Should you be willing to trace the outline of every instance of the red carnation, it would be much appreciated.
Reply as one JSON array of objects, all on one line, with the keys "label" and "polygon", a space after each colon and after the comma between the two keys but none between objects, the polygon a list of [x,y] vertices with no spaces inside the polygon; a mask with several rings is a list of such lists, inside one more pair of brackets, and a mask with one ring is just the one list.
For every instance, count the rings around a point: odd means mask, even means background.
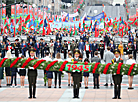
[{"label": "red carnation", "polygon": [[79,63],[78,62],[78,61],[74,61],[73,64]]},{"label": "red carnation", "polygon": [[87,62],[83,63],[86,65],[89,63]]},{"label": "red carnation", "polygon": [[26,47],[26,45],[23,46]]},{"label": "red carnation", "polygon": [[12,49],[12,47],[9,48]]},{"label": "red carnation", "polygon": [[59,45],[59,47],[60,47],[60,46]]},{"label": "red carnation", "polygon": [[30,45],[30,43],[27,44]]}]

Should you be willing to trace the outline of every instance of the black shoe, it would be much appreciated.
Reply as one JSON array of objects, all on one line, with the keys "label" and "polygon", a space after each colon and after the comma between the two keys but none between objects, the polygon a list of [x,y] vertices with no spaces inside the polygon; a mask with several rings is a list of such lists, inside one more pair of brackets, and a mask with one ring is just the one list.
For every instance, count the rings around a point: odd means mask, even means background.
[{"label": "black shoe", "polygon": [[85,87],[85,89],[88,89],[88,87]]},{"label": "black shoe", "polygon": [[113,97],[112,99],[117,99],[117,97]]},{"label": "black shoe", "polygon": [[103,86],[108,86],[108,83],[107,83]]},{"label": "black shoe", "polygon": [[30,99],[33,97],[28,97]]},{"label": "black shoe", "polygon": [[96,87],[93,87],[93,89],[96,89]]},{"label": "black shoe", "polygon": [[73,84],[70,85],[73,86]]},{"label": "black shoe", "polygon": [[128,89],[135,89],[133,87],[129,87]]},{"label": "black shoe", "polygon": [[43,85],[46,86],[46,83]]},{"label": "black shoe", "polygon": [[51,86],[48,86],[48,88],[51,88]]},{"label": "black shoe", "polygon": [[1,85],[0,87],[1,89]]},{"label": "black shoe", "polygon": [[57,86],[53,87],[56,88],[56,87]]},{"label": "black shoe", "polygon": [[70,86],[70,84],[67,85]]},{"label": "black shoe", "polygon": [[118,99],[121,99],[121,97],[118,97]]},{"label": "black shoe", "polygon": [[36,99],[36,97],[34,96],[32,97]]},{"label": "black shoe", "polygon": [[97,88],[98,89],[100,89],[99,85]]},{"label": "black shoe", "polygon": [[61,88],[61,86],[58,87]]},{"label": "black shoe", "polygon": [[111,86],[113,86],[112,82],[110,85]]},{"label": "black shoe", "polygon": [[121,94],[121,90],[119,89],[117,93],[118,93],[118,99],[121,99],[120,94]]}]

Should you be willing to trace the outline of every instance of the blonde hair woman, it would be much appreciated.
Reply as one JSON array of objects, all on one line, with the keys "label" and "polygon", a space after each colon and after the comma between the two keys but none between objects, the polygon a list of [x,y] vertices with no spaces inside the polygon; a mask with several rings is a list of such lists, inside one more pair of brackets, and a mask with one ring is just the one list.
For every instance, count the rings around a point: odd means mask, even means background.
[{"label": "blonde hair woman", "polygon": [[[6,75],[7,86],[10,86],[11,84],[11,74],[10,67],[5,67],[5,71]],[[7,51],[5,58],[12,58],[11,53],[10,51]]]}]

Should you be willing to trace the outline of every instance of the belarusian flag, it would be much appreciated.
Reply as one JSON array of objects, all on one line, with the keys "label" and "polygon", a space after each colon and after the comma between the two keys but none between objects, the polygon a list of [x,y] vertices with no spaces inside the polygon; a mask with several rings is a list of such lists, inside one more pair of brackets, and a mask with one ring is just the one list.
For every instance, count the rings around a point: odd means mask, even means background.
[{"label": "belarusian flag", "polygon": [[92,19],[91,21],[90,26],[88,30],[89,32],[92,26]]},{"label": "belarusian flag", "polygon": [[73,35],[72,26],[70,29],[70,36],[72,36]]},{"label": "belarusian flag", "polygon": [[85,21],[83,19],[83,29],[85,32]]},{"label": "belarusian flag", "polygon": [[39,24],[39,30],[40,28],[43,24],[43,20],[41,20],[41,22]]},{"label": "belarusian flag", "polygon": [[30,14],[26,17],[25,22],[26,25],[30,20]]},{"label": "belarusian flag", "polygon": [[79,32],[81,28],[81,22],[79,22]]},{"label": "belarusian flag", "polygon": [[48,36],[51,32],[50,24],[48,24],[47,34]]},{"label": "belarusian flag", "polygon": [[74,31],[73,35],[77,35],[77,31],[74,23]]}]

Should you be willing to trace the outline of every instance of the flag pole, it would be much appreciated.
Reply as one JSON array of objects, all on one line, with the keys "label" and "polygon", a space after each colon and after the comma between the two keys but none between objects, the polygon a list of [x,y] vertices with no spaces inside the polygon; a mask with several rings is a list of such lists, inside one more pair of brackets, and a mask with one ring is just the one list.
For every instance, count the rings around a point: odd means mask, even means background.
[{"label": "flag pole", "polygon": [[14,28],[15,32],[14,30],[14,36],[15,38],[16,30],[16,0],[15,1],[15,27],[14,25],[15,29]]}]

